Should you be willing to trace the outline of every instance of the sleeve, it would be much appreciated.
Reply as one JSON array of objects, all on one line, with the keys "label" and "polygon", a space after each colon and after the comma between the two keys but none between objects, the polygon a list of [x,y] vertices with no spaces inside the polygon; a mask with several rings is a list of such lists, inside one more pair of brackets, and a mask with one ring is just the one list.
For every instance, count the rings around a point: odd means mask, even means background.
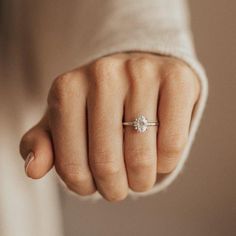
[{"label": "sleeve", "polygon": [[92,27],[90,27],[91,37],[86,47],[86,52],[80,56],[84,64],[103,56],[119,52],[130,51],[139,51],[155,53],[177,58],[188,64],[197,74],[201,84],[201,94],[196,106],[194,112],[191,122],[188,142],[176,169],[162,180],[157,182],[153,189],[145,193],[139,193],[129,192],[134,196],[141,196],[156,193],[164,189],[171,184],[181,171],[187,158],[202,116],[207,98],[208,88],[207,79],[204,70],[198,60],[195,53],[190,28],[188,10],[185,0],[98,0],[95,7],[96,9],[92,17]]}]

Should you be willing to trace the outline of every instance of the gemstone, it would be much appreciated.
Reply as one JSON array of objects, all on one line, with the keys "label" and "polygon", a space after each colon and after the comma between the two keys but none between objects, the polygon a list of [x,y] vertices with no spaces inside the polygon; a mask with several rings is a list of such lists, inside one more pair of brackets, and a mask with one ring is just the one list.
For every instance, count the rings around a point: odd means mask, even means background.
[{"label": "gemstone", "polygon": [[137,117],[134,122],[134,126],[135,130],[137,130],[139,132],[145,132],[147,130],[148,124],[148,120],[142,115],[141,115]]}]

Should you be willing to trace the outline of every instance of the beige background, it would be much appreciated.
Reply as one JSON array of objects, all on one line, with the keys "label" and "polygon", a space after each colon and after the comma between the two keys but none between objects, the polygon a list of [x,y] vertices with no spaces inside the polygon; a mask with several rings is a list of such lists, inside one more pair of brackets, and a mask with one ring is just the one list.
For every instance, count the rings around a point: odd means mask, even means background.
[{"label": "beige background", "polygon": [[220,1],[214,1],[208,0],[202,1],[191,0],[192,22],[198,54],[206,68],[210,84],[210,93],[207,108],[199,131],[189,159],[182,175],[163,193],[136,201],[128,200],[118,204],[112,204],[102,201],[93,204],[86,202],[77,201],[74,197],[62,194],[63,207],[68,209],[64,215],[67,236],[81,235],[86,236],[104,236],[109,235],[116,236],[125,235],[146,236],[150,235],[167,236],[183,236],[187,235],[196,236],[230,236],[236,235],[236,104],[236,83],[235,79],[236,69],[235,65],[236,57],[236,31],[235,19],[236,11],[236,2],[232,0]]}]

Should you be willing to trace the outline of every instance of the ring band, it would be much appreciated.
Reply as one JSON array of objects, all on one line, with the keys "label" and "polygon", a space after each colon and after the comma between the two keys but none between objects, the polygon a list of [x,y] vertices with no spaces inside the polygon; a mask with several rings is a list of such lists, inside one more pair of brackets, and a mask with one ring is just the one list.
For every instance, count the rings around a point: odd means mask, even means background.
[{"label": "ring band", "polygon": [[149,126],[158,126],[159,124],[159,122],[157,121],[148,121],[146,117],[142,115],[140,115],[133,121],[129,121],[121,123],[125,126],[130,126],[134,127],[135,130],[139,132],[145,132]]}]

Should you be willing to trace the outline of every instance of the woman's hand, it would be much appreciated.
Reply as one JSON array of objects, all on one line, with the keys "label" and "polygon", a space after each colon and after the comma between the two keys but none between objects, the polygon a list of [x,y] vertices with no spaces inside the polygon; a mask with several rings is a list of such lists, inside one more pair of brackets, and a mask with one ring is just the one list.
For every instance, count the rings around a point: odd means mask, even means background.
[{"label": "woman's hand", "polygon": [[[81,195],[89,195],[98,190],[106,200],[115,201],[124,199],[127,195],[128,188],[138,192],[148,191],[155,184],[157,173],[169,173],[175,168],[187,141],[191,118],[194,106],[198,100],[200,89],[199,81],[193,71],[185,64],[177,59],[144,53],[125,53],[104,57],[88,65],[60,76],[56,78],[49,93],[47,110],[41,121],[23,136],[20,147],[21,154],[26,161],[25,165],[27,176],[36,179],[43,177],[55,164],[56,171],[69,189]],[[149,127],[145,133],[139,133],[129,126],[123,127],[122,121],[132,121],[139,115],[143,115],[151,121],[159,120],[159,127]]]}]

